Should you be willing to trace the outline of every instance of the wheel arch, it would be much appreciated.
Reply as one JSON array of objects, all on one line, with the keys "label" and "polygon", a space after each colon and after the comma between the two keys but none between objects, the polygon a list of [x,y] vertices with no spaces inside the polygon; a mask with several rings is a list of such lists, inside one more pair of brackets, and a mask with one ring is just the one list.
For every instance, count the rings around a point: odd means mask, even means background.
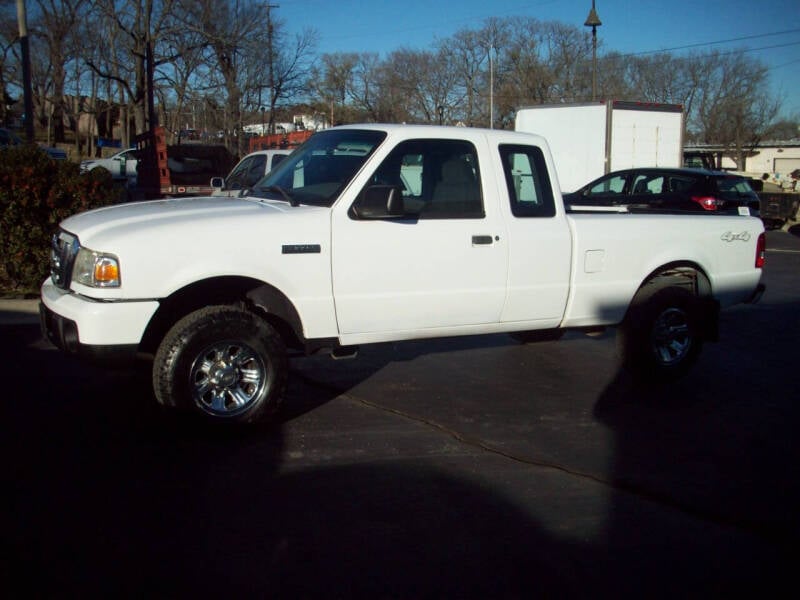
[{"label": "wheel arch", "polygon": [[717,341],[719,334],[718,329],[719,303],[714,297],[710,278],[704,269],[697,263],[690,261],[675,261],[664,265],[652,271],[643,281],[635,293],[626,311],[623,324],[627,322],[637,307],[645,302],[656,293],[665,288],[674,287],[685,289],[696,298],[696,308],[704,316],[703,321],[702,334],[703,338],[709,341]]},{"label": "wheel arch", "polygon": [[634,298],[645,291],[654,291],[666,287],[674,286],[686,288],[696,296],[705,298],[713,296],[710,278],[704,269],[697,263],[690,261],[675,261],[663,265],[655,269],[645,277],[634,295]]},{"label": "wheel arch", "polygon": [[140,344],[140,351],[144,353],[154,353],[167,331],[180,319],[194,311],[209,305],[241,303],[264,318],[279,332],[287,347],[303,348],[303,327],[299,314],[293,304],[283,292],[271,285],[253,278],[238,276],[220,276],[194,282],[174,292],[160,301],[160,305],[150,321]]}]

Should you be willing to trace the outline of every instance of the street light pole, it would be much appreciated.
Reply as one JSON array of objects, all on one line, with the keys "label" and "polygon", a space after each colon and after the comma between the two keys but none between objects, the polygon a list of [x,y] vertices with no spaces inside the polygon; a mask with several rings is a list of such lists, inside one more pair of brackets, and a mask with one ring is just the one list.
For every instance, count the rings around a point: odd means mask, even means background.
[{"label": "street light pole", "polygon": [[584,25],[592,28],[592,99],[594,102],[597,98],[597,27],[602,25],[595,8],[595,1],[592,0],[592,7],[586,20]]}]

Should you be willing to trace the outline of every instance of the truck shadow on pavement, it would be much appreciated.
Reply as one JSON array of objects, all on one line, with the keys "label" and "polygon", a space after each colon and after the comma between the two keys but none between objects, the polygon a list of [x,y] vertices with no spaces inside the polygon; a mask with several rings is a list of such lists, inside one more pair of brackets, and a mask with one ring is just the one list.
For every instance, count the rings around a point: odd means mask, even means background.
[{"label": "truck shadow on pavement", "polygon": [[[30,596],[107,595],[173,597],[296,597],[300,596],[349,597],[473,596],[520,595],[533,588],[554,593],[563,586],[560,575],[569,563],[559,561],[547,537],[512,504],[479,487],[413,461],[400,461],[392,466],[354,465],[280,473],[284,440],[280,426],[222,432],[162,414],[152,403],[142,401],[145,388],[138,376],[102,371],[67,358],[42,341],[35,326],[4,327],[6,353],[13,347],[15,366],[3,359],[2,378],[15,384],[3,396],[2,449],[6,461],[3,471],[3,544],[0,577],[4,591]],[[306,407],[329,401],[328,392],[300,384],[289,393],[306,396]]]},{"label": "truck shadow on pavement", "polygon": [[[34,326],[5,326],[0,370],[7,385],[2,400],[3,509],[0,577],[6,590],[29,596],[107,595],[173,597],[508,597],[699,596],[779,590],[785,575],[786,541],[799,533],[793,510],[797,485],[790,473],[799,456],[791,441],[798,411],[780,396],[795,382],[779,362],[760,366],[761,377],[741,377],[742,364],[753,364],[752,349],[743,342],[709,347],[698,372],[672,387],[645,391],[620,371],[593,401],[594,419],[613,432],[613,460],[606,473],[597,473],[596,494],[609,497],[605,532],[581,538],[581,498],[571,497],[570,477],[527,467],[513,473],[534,490],[514,500],[488,483],[492,476],[466,477],[488,458],[467,457],[459,470],[412,458],[287,468],[285,453],[292,420],[354,388],[393,360],[427,355],[414,344],[375,354],[357,369],[313,385],[299,369],[289,390],[289,409],[276,426],[222,432],[162,414],[140,376],[103,371],[72,360],[49,348]],[[504,352],[505,338],[434,342],[432,352]],[[533,515],[545,508],[564,517],[547,526]],[[778,338],[785,337],[759,312],[752,317]],[[798,305],[775,307],[786,318],[797,318]],[[718,395],[720,377],[731,377],[727,398]],[[729,432],[744,426],[744,439]]]},{"label": "truck shadow on pavement", "polygon": [[[800,530],[800,519],[796,509],[800,496],[800,484],[791,467],[800,459],[800,448],[795,440],[800,411],[797,401],[797,336],[800,331],[800,302],[788,302],[740,309],[745,312],[722,314],[720,343],[707,345],[693,371],[680,381],[660,386],[643,385],[620,370],[599,396],[593,411],[594,418],[614,433],[615,448],[608,473],[609,483],[619,491],[609,513],[609,545],[630,544],[637,522],[628,502],[634,497],[688,519],[672,531],[640,531],[642,544],[647,537],[658,545],[668,540],[685,551],[672,557],[676,574],[684,571],[686,558],[706,563],[712,555],[717,564],[739,565],[739,572],[710,569],[702,585],[715,581],[732,589],[736,581],[753,589],[788,579],[795,568],[790,565]],[[690,541],[688,522],[707,524],[704,532]]]}]

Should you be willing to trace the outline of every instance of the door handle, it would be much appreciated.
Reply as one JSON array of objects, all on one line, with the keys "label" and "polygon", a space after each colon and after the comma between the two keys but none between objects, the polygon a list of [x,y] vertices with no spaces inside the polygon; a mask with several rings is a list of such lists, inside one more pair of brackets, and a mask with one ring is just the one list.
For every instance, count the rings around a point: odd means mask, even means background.
[{"label": "door handle", "polygon": [[472,235],[472,245],[491,245],[493,242],[493,237],[489,235]]}]

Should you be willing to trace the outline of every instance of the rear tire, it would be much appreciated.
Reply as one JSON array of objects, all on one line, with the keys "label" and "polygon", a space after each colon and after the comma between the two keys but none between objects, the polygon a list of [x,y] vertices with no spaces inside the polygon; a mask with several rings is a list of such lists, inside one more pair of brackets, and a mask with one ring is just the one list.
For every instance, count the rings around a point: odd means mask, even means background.
[{"label": "rear tire", "polygon": [[618,332],[618,337],[624,365],[639,377],[660,381],[676,379],[686,374],[698,358],[703,342],[701,315],[697,298],[688,290],[678,287],[665,287],[654,291],[640,292],[633,300],[627,315]]},{"label": "rear tire", "polygon": [[157,401],[163,405],[190,411],[203,418],[215,422],[235,424],[253,423],[277,412],[285,390],[288,368],[285,348],[281,337],[271,325],[255,314],[241,307],[223,305],[206,307],[191,313],[176,323],[165,336],[156,353],[153,366],[153,387]]}]

